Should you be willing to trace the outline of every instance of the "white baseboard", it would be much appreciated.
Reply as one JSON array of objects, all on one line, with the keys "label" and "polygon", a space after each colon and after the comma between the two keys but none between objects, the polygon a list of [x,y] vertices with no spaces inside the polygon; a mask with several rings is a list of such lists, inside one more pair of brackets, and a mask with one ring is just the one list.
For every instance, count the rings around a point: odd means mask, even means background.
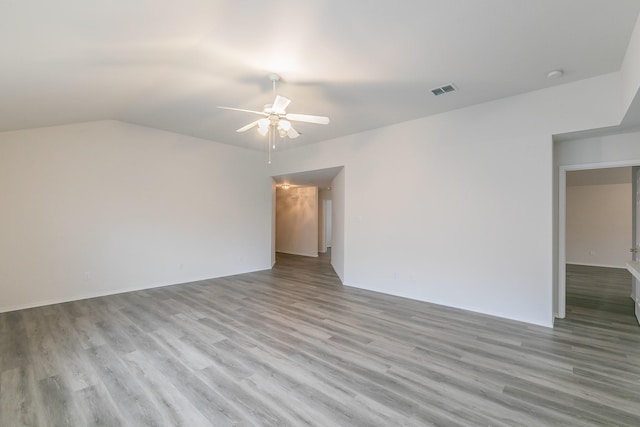
[{"label": "white baseboard", "polygon": [[285,254],[302,256],[311,257],[318,257],[318,253],[314,254],[316,255],[312,255],[301,253],[291,252],[279,250],[275,251],[281,253]]},{"label": "white baseboard", "polygon": [[92,292],[88,293],[45,300],[38,301],[30,303],[6,307],[0,307],[0,313],[4,313],[8,312],[28,309],[51,305],[59,304],[88,299],[137,291],[162,287],[172,285],[170,284],[157,284],[157,285],[137,287],[131,288],[110,290],[101,292]]},{"label": "white baseboard", "polygon": [[[201,281],[214,279],[228,276],[224,276],[197,278],[180,283],[159,283],[147,286],[125,288],[96,292],[90,292],[88,293],[62,297],[11,306],[4,307],[0,306],[0,313],[5,313],[15,311],[28,309],[57,304],[67,303],[69,302],[101,297],[157,288]],[[263,268],[252,270],[229,274],[231,275],[248,273],[265,270]]]}]

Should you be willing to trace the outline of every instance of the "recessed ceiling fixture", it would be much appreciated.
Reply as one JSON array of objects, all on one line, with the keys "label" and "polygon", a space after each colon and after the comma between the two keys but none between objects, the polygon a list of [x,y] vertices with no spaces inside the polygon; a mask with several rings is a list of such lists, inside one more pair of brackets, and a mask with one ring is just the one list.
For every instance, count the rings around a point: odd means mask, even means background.
[{"label": "recessed ceiling fixture", "polygon": [[268,76],[272,82],[273,89],[274,103],[265,105],[263,111],[257,111],[228,107],[219,106],[218,108],[222,109],[252,113],[262,115],[264,117],[236,130],[236,132],[244,132],[252,128],[257,126],[259,134],[263,136],[269,135],[269,143],[268,145],[269,157],[268,163],[271,164],[271,150],[276,148],[275,143],[276,132],[281,138],[288,137],[293,140],[301,135],[295,130],[290,122],[294,121],[318,124],[329,124],[330,121],[328,117],[311,115],[286,113],[286,108],[291,101],[287,98],[276,94],[276,82],[281,79],[277,74],[272,74]]},{"label": "recessed ceiling fixture", "polygon": [[553,70],[547,73],[547,78],[550,79],[554,79],[562,77],[564,75],[564,71],[560,69],[556,69],[558,70]]},{"label": "recessed ceiling fixture", "polygon": [[281,187],[282,189],[287,190],[291,187],[290,186],[289,184],[282,184]]},{"label": "recessed ceiling fixture", "polygon": [[457,89],[455,85],[451,83],[443,86],[431,89],[431,91],[435,96],[439,96],[448,93],[455,92]]}]

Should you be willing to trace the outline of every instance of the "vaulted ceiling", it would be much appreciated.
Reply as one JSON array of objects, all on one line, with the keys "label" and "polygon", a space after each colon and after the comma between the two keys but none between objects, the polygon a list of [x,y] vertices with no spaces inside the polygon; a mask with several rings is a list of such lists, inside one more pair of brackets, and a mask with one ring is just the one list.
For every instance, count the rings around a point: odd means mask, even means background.
[{"label": "vaulted ceiling", "polygon": [[[312,143],[487,101],[619,70],[640,6],[638,0],[411,0],[399,2],[377,0],[339,1],[335,0],[263,1],[235,0],[116,0],[104,1],[72,0],[3,0],[0,9],[0,131],[105,119],[114,119],[249,148],[264,149],[264,139],[255,132],[238,134],[234,130],[256,118],[250,114],[216,109],[220,105],[259,110],[272,100],[269,73],[275,72],[283,77],[277,91],[293,100],[287,111],[330,116],[332,123],[327,126],[304,124],[297,126],[304,136],[285,144],[292,145]],[[431,95],[430,88],[454,82],[460,91],[438,97]],[[548,80],[546,72],[557,68],[565,70],[563,78]]]}]

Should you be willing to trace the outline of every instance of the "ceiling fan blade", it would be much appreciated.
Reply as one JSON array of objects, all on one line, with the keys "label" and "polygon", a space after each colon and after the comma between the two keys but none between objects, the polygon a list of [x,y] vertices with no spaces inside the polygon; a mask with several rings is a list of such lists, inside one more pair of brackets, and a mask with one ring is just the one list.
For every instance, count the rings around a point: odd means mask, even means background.
[{"label": "ceiling fan blade", "polygon": [[299,114],[286,114],[286,119],[293,121],[305,122],[317,124],[329,124],[331,120],[327,117],[323,116],[319,116]]},{"label": "ceiling fan blade", "polygon": [[277,114],[285,114],[286,107],[290,104],[291,100],[285,97],[278,95],[275,99],[273,104],[272,107],[273,112]]},{"label": "ceiling fan blade", "polygon": [[220,106],[219,106],[216,108],[222,109],[236,111],[252,113],[261,115],[265,116],[269,115],[263,112],[251,110],[236,108]]},{"label": "ceiling fan blade", "polygon": [[236,132],[244,132],[258,125],[258,124],[260,120],[257,120],[253,122],[236,130]]},{"label": "ceiling fan blade", "polygon": [[287,132],[287,136],[291,139],[294,139],[299,137],[300,135],[301,134],[292,127],[291,126]]}]

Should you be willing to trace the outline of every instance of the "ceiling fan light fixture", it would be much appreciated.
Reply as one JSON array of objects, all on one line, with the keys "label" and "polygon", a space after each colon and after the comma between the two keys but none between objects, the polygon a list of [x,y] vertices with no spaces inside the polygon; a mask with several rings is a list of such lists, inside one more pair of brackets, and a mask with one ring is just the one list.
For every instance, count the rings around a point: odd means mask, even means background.
[{"label": "ceiling fan light fixture", "polygon": [[269,158],[268,163],[271,164],[271,151],[276,148],[276,137],[295,139],[301,135],[294,127],[291,122],[302,122],[325,125],[330,123],[329,117],[303,114],[295,114],[287,113],[286,109],[291,102],[291,100],[283,96],[276,94],[276,83],[280,78],[276,75],[270,75],[270,79],[272,80],[274,100],[272,104],[266,104],[263,111],[257,111],[231,107],[220,106],[217,108],[229,110],[245,112],[262,116],[263,118],[252,122],[237,129],[236,132],[244,132],[256,126],[259,134],[263,136],[268,136],[268,144]]},{"label": "ceiling fan light fixture", "polygon": [[288,132],[291,127],[291,123],[287,120],[281,119],[278,124],[278,128],[286,133],[287,132]]},{"label": "ceiling fan light fixture", "polygon": [[258,128],[258,132],[263,136],[264,136],[268,133],[269,129],[270,122],[268,118],[264,118],[257,121]]}]

